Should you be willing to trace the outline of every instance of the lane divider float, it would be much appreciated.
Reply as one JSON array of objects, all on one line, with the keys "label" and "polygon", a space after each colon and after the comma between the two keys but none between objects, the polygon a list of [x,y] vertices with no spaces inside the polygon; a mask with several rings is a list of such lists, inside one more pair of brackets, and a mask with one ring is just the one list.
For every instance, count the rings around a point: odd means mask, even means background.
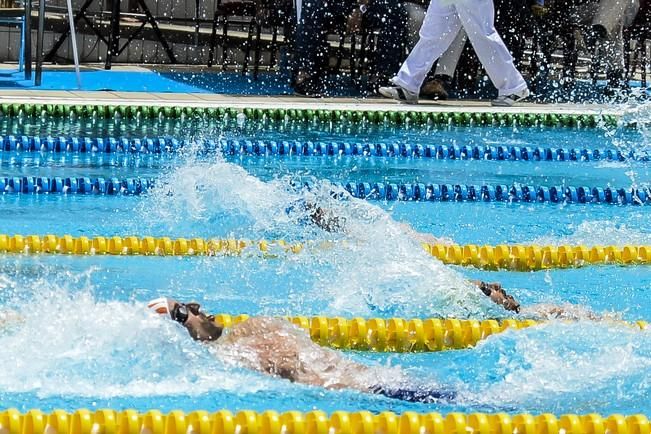
[{"label": "lane divider float", "polygon": [[[475,185],[416,183],[345,182],[333,184],[345,190],[353,197],[369,200],[404,201],[495,202],[564,203],[634,205],[642,205],[651,202],[651,189],[646,187],[628,188],[572,186],[493,185]],[[0,177],[0,193],[31,194],[47,193],[52,194],[138,195],[147,192],[157,183],[166,184],[165,179],[147,178],[62,177]]]},{"label": "lane divider float", "polygon": [[420,183],[406,183],[402,184],[392,183],[347,182],[339,185],[354,197],[373,200],[402,201],[439,201],[462,202],[470,201],[481,202],[539,202],[562,203],[602,203],[628,205],[641,205],[651,201],[651,190],[646,187],[628,189],[624,188],[573,186],[559,186],[505,185],[475,185]]},{"label": "lane divider float", "polygon": [[623,161],[627,159],[649,161],[649,155],[643,154],[638,155],[633,151],[623,151],[615,149],[598,149],[576,148],[499,145],[431,145],[400,143],[394,143],[330,142],[269,141],[257,140],[220,140],[218,144],[221,151],[228,155],[285,156],[340,156],[427,158],[442,160],[480,160],[513,161]]},{"label": "lane divider float", "polygon": [[[492,335],[509,330],[518,330],[542,324],[544,322],[528,319],[479,320],[442,318],[413,319],[393,318],[386,319],[378,318],[367,319],[359,318],[348,319],[336,317],[313,316],[283,317],[308,332],[313,341],[323,346],[346,350],[382,352],[430,352],[469,348]],[[215,321],[222,326],[227,328],[248,319],[249,315],[239,315],[219,314],[215,316]],[[619,321],[612,321],[619,325],[623,325],[639,330],[646,330],[649,326],[644,320],[631,323]]]},{"label": "lane divider float", "polygon": [[89,255],[150,256],[195,256],[238,255],[245,252],[274,253],[282,252],[293,253],[300,253],[304,247],[304,243],[289,243],[282,240],[269,241],[265,240],[258,241],[237,239],[171,238],[167,237],[157,237],[115,236],[107,237],[99,236],[90,238],[85,236],[75,237],[68,235],[58,236],[50,234],[42,236],[36,235],[12,235],[0,234],[0,253]]},{"label": "lane divider float", "polygon": [[[74,237],[70,235],[14,235],[0,234],[0,253],[37,254],[145,256],[197,256],[238,255],[246,253],[261,253],[263,257],[275,257],[280,253],[301,253],[306,247],[327,250],[338,242],[332,241],[293,243],[282,240],[256,240],[153,237],[120,236]],[[444,263],[488,269],[504,269],[518,271],[528,271],[602,264],[625,265],[651,265],[651,245],[605,246],[563,245],[559,246],[529,245],[452,245],[423,243],[423,249]]]},{"label": "lane divider float", "polygon": [[447,264],[466,266],[472,266],[484,269],[502,269],[516,271],[533,271],[547,269],[575,267],[602,264],[633,265],[651,264],[651,245],[630,246],[607,246],[563,245],[557,246],[545,245],[495,245],[497,246],[424,244],[424,248],[433,256]]},{"label": "lane divider float", "polygon": [[138,153],[153,154],[177,152],[181,148],[193,145],[204,151],[219,151],[232,156],[248,155],[263,156],[350,156],[427,158],[443,160],[545,161],[613,161],[636,160],[648,161],[651,157],[644,153],[638,155],[633,150],[572,148],[499,145],[432,145],[393,143],[332,142],[253,140],[217,140],[196,138],[191,140],[161,137],[147,138],[110,137],[106,138],[69,136],[48,137],[7,135],[0,137],[0,151],[91,153]]},{"label": "lane divider float", "polygon": [[[284,318],[308,332],[313,341],[323,346],[347,350],[382,352],[431,352],[474,347],[479,341],[487,338],[491,335],[501,333],[509,329],[517,330],[539,325],[538,321],[515,319],[478,321],[478,320],[428,318],[428,319],[377,318],[367,319],[360,318],[348,319],[337,317],[330,318],[322,316],[309,317],[297,316]],[[248,319],[249,315],[237,315],[219,314],[214,316],[216,322],[226,328]],[[646,328],[646,323],[642,322],[634,326],[641,329]]]},{"label": "lane divider float", "polygon": [[279,108],[198,107],[174,105],[152,105],[52,104],[17,103],[0,103],[0,114],[7,116],[31,116],[35,117],[52,116],[74,116],[108,118],[120,117],[137,119],[148,118],[235,118],[241,113],[251,120],[263,120],[280,121],[289,120],[331,122],[373,123],[443,125],[465,126],[498,125],[565,127],[595,127],[601,125],[617,125],[620,116],[613,114],[516,113],[512,112],[449,111],[415,110],[353,110],[297,108],[287,109]]},{"label": "lane divider float", "polygon": [[210,412],[198,410],[187,413],[177,410],[165,414],[155,409],[140,414],[135,410],[98,409],[94,411],[79,409],[71,413],[61,410],[45,413],[35,408],[21,414],[16,408],[0,412],[0,429],[7,434],[91,434],[97,432],[109,434],[329,434],[482,434],[490,433],[505,434],[523,433],[528,434],[544,433],[549,434],[649,434],[651,430],[649,419],[644,414],[603,416],[594,413],[585,415],[565,414],[558,416],[549,413],[534,415],[527,413],[522,414],[450,413],[446,414],[406,412],[399,414],[386,411],[380,413],[335,411],[329,414],[319,409],[307,412],[291,411],[280,413],[273,410],[258,412],[243,410],[235,413],[225,410]]},{"label": "lane divider float", "polygon": [[96,178],[84,177],[38,177],[25,176],[21,177],[0,177],[0,193],[15,194],[84,194],[107,195],[141,195],[154,187],[155,178],[131,178],[119,179],[115,177],[109,178],[100,177]]}]

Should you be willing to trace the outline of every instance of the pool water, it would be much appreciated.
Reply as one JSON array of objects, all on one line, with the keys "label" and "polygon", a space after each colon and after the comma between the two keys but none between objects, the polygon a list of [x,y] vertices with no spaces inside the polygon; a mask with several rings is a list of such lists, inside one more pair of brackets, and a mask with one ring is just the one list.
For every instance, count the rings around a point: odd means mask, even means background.
[{"label": "pool water", "polygon": [[[398,368],[427,386],[457,390],[459,399],[451,403],[425,404],[411,403],[350,391],[331,391],[291,383],[220,363],[206,346],[191,341],[182,328],[145,310],[145,301],[163,295],[201,302],[206,311],[274,315],[335,315],[347,317],[425,317],[500,318],[509,316],[465,281],[469,278],[500,282],[524,305],[569,303],[615,319],[651,321],[651,267],[602,266],[526,273],[446,267],[429,256],[399,223],[460,243],[488,244],[515,243],[610,245],[651,245],[648,206],[574,204],[443,202],[375,202],[330,196],[334,182],[422,182],[649,187],[651,163],[636,160],[580,162],[446,161],[419,158],[222,156],[188,144],[179,153],[155,155],[1,152],[2,176],[145,176],[159,179],[156,189],[143,196],[0,195],[0,233],[196,237],[338,241],[329,249],[312,248],[298,255],[187,258],[127,257],[5,256],[0,264],[0,373],[0,401],[3,407],[54,409],[99,408],[241,410],[380,410],[588,413],[651,413],[651,331],[640,331],[616,321],[551,322],[537,327],[494,335],[469,350],[413,354],[348,353],[348,357],[384,368],[389,383]],[[218,139],[351,141],[368,143],[475,144],[598,147],[648,153],[649,145],[645,129],[597,129],[485,127],[403,127],[293,122],[255,122],[244,119],[127,122],[123,120],[4,118],[0,134],[107,137],[175,137],[179,139]],[[331,234],[306,223],[294,204],[308,199],[345,218],[346,233]],[[311,190],[295,187],[310,180]]]}]

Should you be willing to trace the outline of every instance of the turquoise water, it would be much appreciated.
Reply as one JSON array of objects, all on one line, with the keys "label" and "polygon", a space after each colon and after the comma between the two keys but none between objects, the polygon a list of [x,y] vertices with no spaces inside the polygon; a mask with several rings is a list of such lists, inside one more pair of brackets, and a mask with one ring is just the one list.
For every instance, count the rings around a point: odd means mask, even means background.
[{"label": "turquoise water", "polygon": [[[339,201],[330,197],[331,182],[345,180],[458,183],[527,183],[630,187],[650,185],[649,162],[513,162],[344,157],[223,157],[188,146],[179,155],[97,155],[0,152],[2,176],[153,176],[163,181],[160,188],[144,196],[0,195],[0,233],[42,234],[234,237],[298,240],[345,240],[329,250],[311,249],[302,254],[263,260],[260,256],[199,258],[4,256],[0,265],[0,312],[19,315],[0,331],[0,401],[3,407],[54,409],[96,408],[177,409],[331,410],[460,411],[650,413],[651,333],[610,322],[553,322],[539,327],[493,336],[470,350],[422,354],[348,353],[348,357],[385,368],[388,382],[399,368],[426,386],[458,390],[459,400],[446,404],[417,404],[349,391],[325,391],[235,368],[218,361],[209,349],[190,340],[182,327],[148,312],[143,303],[161,295],[202,302],[207,311],[274,315],[315,314],[373,317],[455,317],[490,318],[507,316],[465,281],[468,277],[500,282],[525,305],[569,303],[614,318],[651,320],[651,267],[608,266],[528,273],[492,272],[444,266],[427,255],[399,223],[460,243],[631,244],[651,244],[648,207],[566,204],[368,202],[351,198]],[[532,128],[440,128],[276,123],[183,121],[109,122],[87,119],[37,121],[28,117],[19,121],[3,119],[1,134],[148,136],[300,140],[477,144],[482,143],[608,147],[640,151],[649,147],[644,130],[588,130]],[[286,210],[298,200],[310,200],[330,209],[346,220],[346,234],[331,234],[301,223],[303,216]],[[309,179],[316,187],[310,191],[298,190],[290,184]]]}]

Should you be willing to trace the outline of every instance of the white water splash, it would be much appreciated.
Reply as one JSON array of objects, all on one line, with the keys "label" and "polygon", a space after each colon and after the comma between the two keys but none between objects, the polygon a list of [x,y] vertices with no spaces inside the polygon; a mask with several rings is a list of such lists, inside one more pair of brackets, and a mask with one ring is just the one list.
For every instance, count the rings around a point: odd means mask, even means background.
[{"label": "white water splash", "polygon": [[[166,177],[171,182],[158,188],[144,200],[139,208],[140,219],[177,229],[181,227],[191,233],[211,227],[218,231],[225,220],[234,224],[232,232],[248,238],[281,238],[296,241],[311,240],[317,246],[324,241],[336,241],[327,248],[313,247],[305,254],[285,257],[281,261],[298,261],[304,273],[315,276],[318,283],[312,287],[306,287],[294,300],[299,304],[301,299],[320,300],[324,303],[324,313],[367,316],[380,312],[389,315],[481,317],[499,312],[481,293],[460,274],[428,255],[417,240],[381,208],[366,201],[352,198],[345,193],[343,199],[335,199],[330,193],[337,188],[326,181],[311,180],[311,189],[298,189],[291,186],[292,179],[282,178],[264,182],[246,172],[242,167],[219,160],[211,162],[191,162],[176,169]],[[310,212],[303,208],[305,203],[321,207],[339,218],[345,229],[343,233],[330,233],[319,228],[310,221]]]},{"label": "white water splash", "polygon": [[214,357],[206,347],[192,341],[183,328],[150,312],[141,303],[97,302],[92,295],[92,286],[70,290],[50,281],[47,277],[34,279],[28,287],[21,287],[22,292],[31,294],[29,303],[5,305],[18,307],[11,309],[5,306],[0,325],[0,346],[3,350],[3,356],[0,360],[0,391],[11,393],[31,392],[40,397],[66,395],[103,398],[122,396],[136,397],[174,395],[179,393],[195,395],[212,391],[236,391],[240,393],[251,393],[270,387],[271,380],[262,379],[255,373],[228,369]]},{"label": "white water splash", "polygon": [[611,407],[637,409],[651,390],[651,386],[647,379],[651,371],[651,334],[626,325],[583,322],[568,324],[554,322],[549,324],[521,331],[515,331],[495,336],[479,345],[480,358],[485,357],[495,360],[489,372],[494,381],[478,386],[480,391],[470,395],[470,399],[485,403],[527,408],[539,411],[567,411],[568,406],[575,413],[598,411],[603,408],[613,411]]},{"label": "white water splash", "polygon": [[[651,227],[632,227],[626,224],[619,223],[608,220],[594,220],[581,222],[577,225],[570,226],[569,229],[572,230],[572,234],[560,237],[558,236],[545,236],[536,238],[532,241],[534,244],[549,245],[585,245],[589,246],[598,245],[615,245],[619,246],[632,245],[646,245],[651,244]],[[645,213],[640,215],[640,221],[645,221],[644,215],[649,214],[642,211],[634,210],[630,213]]]}]

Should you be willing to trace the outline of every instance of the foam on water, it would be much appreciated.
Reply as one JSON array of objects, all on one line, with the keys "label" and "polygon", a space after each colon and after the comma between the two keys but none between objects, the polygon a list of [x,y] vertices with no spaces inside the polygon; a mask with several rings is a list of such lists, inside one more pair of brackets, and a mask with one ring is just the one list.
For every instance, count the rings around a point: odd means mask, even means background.
[{"label": "foam on water", "polygon": [[[609,138],[617,149],[625,155],[633,152],[637,158],[649,158],[651,155],[651,133],[649,130],[648,118],[651,113],[651,104],[647,103],[639,104],[632,98],[629,103],[623,104],[621,108],[623,112],[622,123],[624,125],[631,123],[635,123],[637,132],[640,136],[640,140],[633,140],[626,132],[627,128],[612,128],[602,126],[605,137]],[[631,186],[635,188],[649,187],[651,179],[649,179],[648,164],[644,169],[643,164],[636,160],[624,160],[623,167],[619,167],[631,181]]]},{"label": "foam on water", "polygon": [[570,411],[578,413],[601,412],[608,414],[621,411],[626,413],[649,412],[647,398],[651,392],[649,377],[651,373],[651,333],[621,324],[581,322],[573,324],[554,322],[546,325],[525,330],[497,335],[479,345],[474,356],[480,363],[489,365],[485,373],[479,372],[475,382],[469,384],[468,398],[488,405],[492,403],[506,407],[525,408],[533,412],[563,412]]},{"label": "foam on water", "polygon": [[[570,227],[571,234],[564,236],[545,236],[536,238],[531,242],[535,244],[554,245],[585,245],[589,246],[598,245],[615,245],[619,246],[630,245],[646,245],[651,244],[651,227],[647,226],[630,227],[629,225],[607,220],[592,220],[579,223]],[[643,210],[632,210],[631,213],[640,213],[640,222],[645,221],[647,212]]]},{"label": "foam on water", "polygon": [[[78,285],[88,279],[88,274],[74,276],[67,272],[59,276],[53,275],[31,279],[29,283],[14,280],[5,274],[2,278],[5,287],[20,288],[21,296],[7,295],[7,303],[1,309],[0,340],[3,356],[0,360],[0,389],[5,393],[32,393],[40,397],[67,395],[103,398],[117,396],[157,396],[177,394],[199,394],[211,391],[236,391],[240,393],[249,393],[270,387],[270,381],[250,372],[227,368],[216,360],[207,348],[190,340],[186,331],[177,325],[148,311],[142,303],[99,302],[94,299],[92,287]],[[56,282],[64,280],[72,283],[69,288]]]},{"label": "foam on water", "polygon": [[[319,393],[312,389],[244,370],[224,361],[208,347],[190,340],[185,330],[170,320],[151,313],[139,302],[98,301],[94,295],[95,289],[88,283],[93,271],[75,275],[68,272],[49,272],[39,269],[39,277],[23,279],[2,271],[2,293],[0,339],[3,355],[0,359],[0,391],[5,394],[25,394],[40,399],[62,396],[102,399],[121,398],[132,400],[147,398],[147,408],[171,397],[186,408],[196,396],[220,397],[226,404],[242,396],[261,393],[267,396],[280,396],[280,406],[291,407],[293,397],[299,398],[306,409],[316,406],[340,407],[352,396],[350,391]],[[458,401],[450,404],[453,408],[543,412],[649,412],[646,398],[651,392],[651,334],[615,323],[580,322],[572,324],[553,322],[546,325],[492,336],[472,350],[433,354],[391,355],[376,368],[389,381],[405,381],[431,388],[456,389],[459,393]],[[360,403],[385,408],[388,403],[399,407],[407,404],[360,396]],[[372,355],[355,355],[363,363],[377,364]],[[426,412],[430,406],[411,408]]]},{"label": "foam on water", "polygon": [[648,121],[651,115],[651,103],[646,102],[640,104],[634,103],[623,107],[624,111],[623,122],[628,123],[635,122],[637,131],[641,134],[642,140],[638,141],[617,139],[616,144],[621,150],[633,150],[638,156],[651,157],[651,129]]},{"label": "foam on water", "polygon": [[[334,188],[329,182],[312,179],[312,190],[298,189],[301,178],[279,177],[267,183],[219,157],[196,159],[192,146],[184,148],[186,163],[168,173],[170,182],[138,201],[136,217],[124,222],[136,233],[205,235],[207,229],[220,236],[316,241],[303,254],[283,256],[274,263],[283,279],[311,282],[301,288],[297,283],[286,299],[296,313],[305,305],[321,304],[319,312],[349,316],[469,316],[478,318],[504,315],[459,273],[428,256],[408,229],[396,223],[388,212],[370,203],[347,196],[337,200],[329,194]],[[343,392],[316,393],[313,389],[262,376],[224,363],[207,347],[193,342],[179,325],[148,312],[136,296],[130,301],[101,301],[100,291],[92,285],[93,267],[81,274],[20,259],[0,266],[0,373],[1,394],[23,393],[38,398],[56,396],[89,397],[147,397],[147,406],[155,407],[163,396],[180,401],[187,395],[207,394],[228,404],[242,395],[265,392],[278,398],[272,405],[293,407],[297,401],[306,408],[349,405],[350,395]],[[404,373],[434,387],[455,388],[460,391],[459,409],[485,408],[518,411],[651,413],[647,398],[651,393],[651,335],[618,325],[581,322],[575,324],[553,323],[544,326],[492,336],[473,350],[435,354],[393,355],[381,367],[404,365]],[[580,222],[569,236],[537,239],[548,244],[649,244],[649,234],[644,227],[633,228],[602,219]],[[346,233],[328,233],[309,223],[309,214],[300,204],[313,202],[345,220]],[[206,298],[216,299],[240,296],[244,285],[236,280],[230,292],[206,290]],[[236,269],[246,275],[259,272],[255,257],[237,261]],[[197,268],[230,266],[228,262],[192,258]],[[368,364],[383,356],[355,355]],[[181,297],[184,293],[183,279],[174,280]],[[257,308],[265,314],[264,298]],[[327,248],[319,247],[323,241],[332,242]],[[421,360],[422,366],[411,365],[413,360]],[[644,213],[642,208],[627,212]]]},{"label": "foam on water", "polygon": [[[216,231],[223,230],[224,222],[230,222],[230,235],[247,238],[284,239],[295,241],[315,241],[305,254],[288,256],[281,260],[298,262],[306,273],[316,277],[316,284],[299,296],[324,301],[324,313],[368,316],[377,313],[411,316],[435,315],[440,316],[481,317],[499,312],[480,292],[457,272],[435,260],[425,252],[411,230],[397,223],[386,211],[366,201],[353,198],[341,191],[343,198],[337,199],[330,194],[336,188],[327,181],[311,180],[311,190],[291,187],[303,180],[285,177],[265,182],[246,172],[242,167],[217,159],[210,162],[189,161],[169,174],[170,183],[159,187],[139,205],[140,221],[148,221],[156,231],[166,227],[190,234],[214,225]],[[310,222],[309,212],[302,207],[304,203],[316,204],[344,222],[345,232],[330,234]],[[318,247],[322,241],[332,241],[327,248]],[[255,273],[255,267],[250,267],[250,273]]]}]

